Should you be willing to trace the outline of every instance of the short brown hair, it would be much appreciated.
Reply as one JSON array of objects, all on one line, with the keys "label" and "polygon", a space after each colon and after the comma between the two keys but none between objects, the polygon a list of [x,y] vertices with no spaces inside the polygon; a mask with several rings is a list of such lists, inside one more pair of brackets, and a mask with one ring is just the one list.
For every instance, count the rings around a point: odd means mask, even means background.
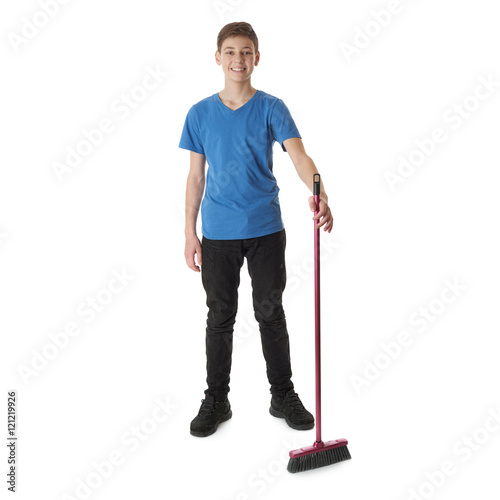
[{"label": "short brown hair", "polygon": [[249,38],[253,42],[255,49],[256,54],[258,50],[258,39],[256,34],[252,27],[249,23],[245,22],[234,22],[226,25],[221,29],[218,35],[217,40],[217,48],[220,54],[222,52],[222,48],[223,42],[226,38],[236,36],[245,36]]}]

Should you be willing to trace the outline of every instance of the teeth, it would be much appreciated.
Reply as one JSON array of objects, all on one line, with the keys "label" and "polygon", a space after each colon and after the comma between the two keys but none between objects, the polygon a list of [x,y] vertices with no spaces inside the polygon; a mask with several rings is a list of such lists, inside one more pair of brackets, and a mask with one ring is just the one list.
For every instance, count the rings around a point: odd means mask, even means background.
[{"label": "teeth", "polygon": [[233,71],[244,71],[244,68],[232,68]]}]

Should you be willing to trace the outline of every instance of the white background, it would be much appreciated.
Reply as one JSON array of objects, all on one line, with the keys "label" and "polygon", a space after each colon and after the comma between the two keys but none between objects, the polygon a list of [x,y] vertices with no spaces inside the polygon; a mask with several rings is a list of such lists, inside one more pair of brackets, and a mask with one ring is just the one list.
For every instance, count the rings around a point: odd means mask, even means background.
[{"label": "white background", "polygon": [[[209,500],[305,498],[312,494],[345,499],[469,498],[499,496],[500,425],[498,384],[499,286],[498,190],[500,86],[498,13],[492,0],[402,0],[390,17],[383,13],[397,1],[221,1],[219,9],[210,1],[68,1],[24,43],[15,43],[42,9],[35,0],[2,3],[1,85],[0,270],[3,436],[7,429],[7,390],[18,390],[18,499],[85,498],[83,483],[91,482],[86,498],[203,498]],[[314,431],[296,432],[268,414],[270,396],[258,331],[252,317],[249,275],[243,267],[230,393],[234,417],[209,438],[199,439],[189,435],[189,423],[198,410],[205,386],[205,299],[200,278],[184,264],[183,208],[189,153],[177,147],[188,107],[224,87],[223,72],[214,59],[217,34],[226,22],[249,21],[259,36],[261,60],[252,77],[252,86],[283,99],[293,115],[307,150],[321,172],[335,218],[334,231],[323,237],[323,439],[348,438],[352,460],[295,476],[285,471],[288,450],[314,443]],[[308,408],[314,411],[312,224],[307,203],[308,191],[298,178],[288,155],[275,143],[275,169],[287,235],[288,288],[285,301],[296,390]],[[75,168],[58,179],[53,167],[106,117],[115,127]],[[429,149],[430,154],[391,190],[385,173],[398,173],[399,157],[409,158],[418,141],[428,140],[439,127],[447,139]],[[52,337],[74,321],[81,330],[54,353]],[[150,67],[166,74],[156,88],[141,94],[138,88]],[[91,319],[78,313],[90,296],[111,300]],[[125,118],[112,104],[131,92],[142,99]],[[114,271],[131,277],[121,292],[105,292]],[[111,456],[122,460],[98,475],[93,464],[109,461]],[[44,349],[52,359],[38,357],[38,369],[23,377],[20,370],[29,367]],[[0,457],[3,479],[7,471],[6,441]],[[142,442],[130,440],[133,430],[142,427]],[[455,106],[465,106],[468,116],[459,120]],[[169,401],[169,415],[158,408],[158,400]],[[481,79],[494,82],[489,94],[481,86]],[[399,348],[392,343],[406,334],[407,344]],[[341,47],[358,46],[349,58]],[[392,345],[392,359],[382,347]]]}]

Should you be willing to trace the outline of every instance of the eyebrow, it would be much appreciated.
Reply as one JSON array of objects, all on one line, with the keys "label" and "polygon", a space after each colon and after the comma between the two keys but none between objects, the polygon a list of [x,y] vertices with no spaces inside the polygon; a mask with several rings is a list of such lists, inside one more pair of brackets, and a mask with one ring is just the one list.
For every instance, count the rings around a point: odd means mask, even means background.
[{"label": "eyebrow", "polygon": [[[252,49],[251,47],[247,46],[245,47],[241,47],[244,49]],[[225,47],[224,50],[229,49],[234,49],[234,47]]]}]

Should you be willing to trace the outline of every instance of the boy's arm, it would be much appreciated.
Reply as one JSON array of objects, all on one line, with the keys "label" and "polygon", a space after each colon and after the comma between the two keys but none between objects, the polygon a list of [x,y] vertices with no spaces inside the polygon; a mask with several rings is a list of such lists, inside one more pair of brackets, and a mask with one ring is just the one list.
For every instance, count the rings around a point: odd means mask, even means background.
[{"label": "boy's arm", "polygon": [[[186,191],[185,218],[185,257],[188,267],[199,273],[202,262],[201,244],[196,233],[196,223],[205,186],[205,170],[206,156],[192,151],[190,153],[190,169],[187,180]],[[195,260],[195,254],[197,257],[197,266]]]},{"label": "boy's arm", "polygon": [[[313,191],[313,174],[319,173],[313,161],[305,151],[303,143],[300,138],[288,138],[283,143],[291,159],[300,178],[304,182],[311,192]],[[324,231],[331,232],[333,224],[333,217],[330,209],[328,205],[328,198],[322,181],[320,176],[320,201],[318,214],[312,218],[319,221],[316,227],[324,226]],[[314,211],[316,208],[313,195],[308,200],[311,211]]]}]

